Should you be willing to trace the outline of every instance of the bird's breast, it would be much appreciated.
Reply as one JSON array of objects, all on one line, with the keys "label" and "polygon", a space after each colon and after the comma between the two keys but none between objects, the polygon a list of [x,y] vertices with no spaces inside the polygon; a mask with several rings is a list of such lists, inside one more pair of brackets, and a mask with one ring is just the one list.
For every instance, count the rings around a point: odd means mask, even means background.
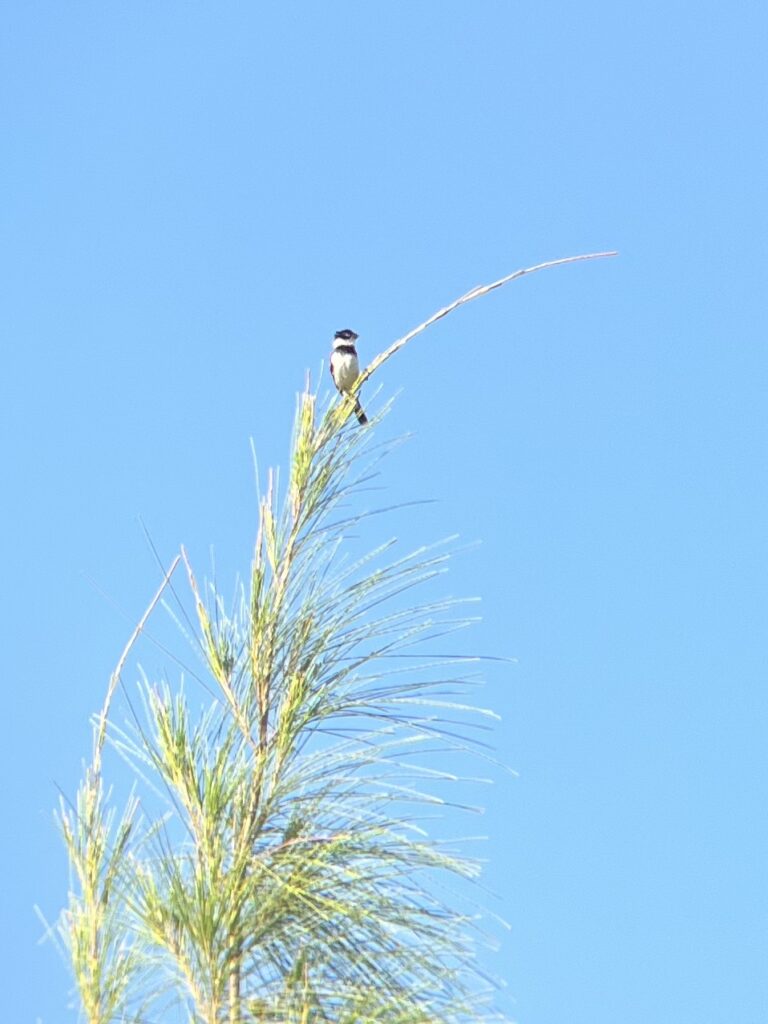
[{"label": "bird's breast", "polygon": [[341,390],[346,390],[350,389],[359,375],[359,364],[357,356],[351,354],[334,352],[331,359],[334,381],[337,387]]}]

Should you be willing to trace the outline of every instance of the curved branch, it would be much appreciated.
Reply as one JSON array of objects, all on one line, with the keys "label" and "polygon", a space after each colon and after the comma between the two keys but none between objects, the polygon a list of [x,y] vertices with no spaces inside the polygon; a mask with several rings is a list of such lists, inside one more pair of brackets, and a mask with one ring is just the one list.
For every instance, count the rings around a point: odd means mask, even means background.
[{"label": "curved branch", "polygon": [[354,391],[355,395],[365,382],[380,366],[413,338],[425,330],[437,321],[452,312],[460,306],[484,295],[516,279],[543,269],[575,262],[610,257],[618,255],[618,251],[607,251],[566,257],[541,263],[527,268],[520,269],[492,283],[475,287],[453,302],[439,310],[421,324],[396,341],[383,352],[376,356],[360,375],[355,385]]}]

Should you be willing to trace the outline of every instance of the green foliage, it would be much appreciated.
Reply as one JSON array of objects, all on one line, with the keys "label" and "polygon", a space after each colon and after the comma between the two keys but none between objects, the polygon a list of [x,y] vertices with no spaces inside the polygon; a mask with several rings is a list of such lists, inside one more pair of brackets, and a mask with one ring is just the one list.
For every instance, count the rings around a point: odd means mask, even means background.
[{"label": "green foliage", "polygon": [[360,1024],[444,1024],[482,1020],[485,986],[474,965],[476,924],[440,896],[443,876],[474,877],[476,868],[427,836],[418,823],[419,809],[443,803],[430,788],[450,777],[421,762],[430,749],[467,746],[453,717],[466,717],[451,666],[392,661],[413,646],[464,624],[449,600],[406,605],[401,595],[445,570],[446,554],[426,549],[391,559],[392,541],[355,560],[348,557],[349,535],[366,517],[352,510],[381,451],[373,446],[374,431],[347,424],[354,403],[344,398],[317,423],[315,396],[306,391],[299,400],[287,495],[280,505],[274,476],[263,499],[248,592],[229,615],[213,587],[201,591],[184,556],[197,619],[195,642],[210,679],[211,700],[194,714],[184,690],[144,683],[144,713],[127,732],[110,723],[107,733],[140,774],[167,795],[165,810],[155,815],[145,801],[138,837],[136,802],[114,830],[106,819],[101,794],[100,719],[95,767],[87,773],[76,812],[62,812],[62,827],[78,885],[62,918],[85,1018],[91,1024],[140,1018],[157,991],[163,995],[148,1015],[157,1020],[170,993],[201,1024],[260,1022]]},{"label": "green foliage", "polygon": [[122,871],[135,827],[137,803],[131,798],[121,819],[116,824],[114,811],[106,810],[101,776],[89,768],[79,789],[74,809],[61,800],[58,820],[74,877],[67,906],[61,914],[57,931],[69,951],[84,1013],[89,1024],[105,1024],[121,1018],[129,987],[139,977],[141,956],[126,918],[122,895]]},{"label": "green foliage", "polygon": [[[184,554],[198,622],[195,642],[212,681],[210,705],[195,718],[182,692],[146,685],[144,718],[126,735],[109,718],[113,696],[129,652],[179,561],[175,561],[123,653],[94,726],[94,754],[73,809],[62,806],[60,822],[75,878],[58,930],[70,956],[84,1017],[89,1024],[158,1020],[173,996],[193,1024],[468,1024],[498,1018],[485,1008],[485,984],[474,960],[475,923],[440,896],[446,876],[475,877],[475,866],[451,854],[423,832],[416,819],[420,808],[442,804],[432,787],[453,778],[418,759],[435,748],[464,750],[469,710],[454,698],[462,680],[432,675],[441,662],[390,669],[391,659],[464,623],[451,619],[452,601],[402,607],[399,596],[443,571],[445,556],[425,549],[387,563],[390,543],[351,563],[346,557],[349,535],[366,517],[346,510],[366,482],[362,461],[375,427],[348,429],[359,390],[375,371],[415,337],[463,305],[526,275],[543,269],[617,255],[604,251],[548,261],[472,289],[377,354],[347,394],[317,422],[317,400],[307,387],[299,402],[287,495],[280,508],[273,476],[262,501],[249,592],[229,617],[213,588],[205,601]],[[138,803],[132,797],[118,825],[104,803],[101,759],[108,726],[114,743],[135,765],[139,782],[164,786],[168,808],[156,817],[145,802],[138,836]]]}]

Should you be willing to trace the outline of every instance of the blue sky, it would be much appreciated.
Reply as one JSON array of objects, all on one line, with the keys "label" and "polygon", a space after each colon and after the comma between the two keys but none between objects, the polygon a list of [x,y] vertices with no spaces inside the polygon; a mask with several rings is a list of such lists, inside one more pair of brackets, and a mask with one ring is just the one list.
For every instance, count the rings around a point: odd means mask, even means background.
[{"label": "blue sky", "polygon": [[139,516],[166,560],[183,541],[203,574],[213,545],[223,586],[248,565],[256,515],[249,437],[263,466],[285,463],[294,399],[307,367],[316,375],[334,330],[353,326],[368,357],[468,288],[545,259],[616,247],[619,259],[545,271],[465,307],[417,339],[378,375],[383,395],[400,394],[385,431],[415,435],[387,464],[384,482],[393,500],[437,499],[396,521],[406,546],[454,534],[482,544],[454,561],[449,592],[482,596],[483,621],[465,641],[469,648],[518,660],[489,672],[484,699],[504,716],[494,738],[501,758],[520,773],[485,791],[486,881],[511,929],[487,964],[507,982],[502,1004],[522,1024],[705,1024],[768,1021],[766,596],[766,419],[765,266],[768,259],[765,6],[757,3],[413,3],[7,3],[0,14],[0,101],[2,108],[0,294],[4,685],[2,915],[13,944],[4,958],[7,1019],[69,1021],[67,972],[40,934],[34,903],[53,916],[66,895],[65,858],[50,817],[59,786],[71,794],[89,747],[88,717],[101,703],[109,673],[158,580]]}]

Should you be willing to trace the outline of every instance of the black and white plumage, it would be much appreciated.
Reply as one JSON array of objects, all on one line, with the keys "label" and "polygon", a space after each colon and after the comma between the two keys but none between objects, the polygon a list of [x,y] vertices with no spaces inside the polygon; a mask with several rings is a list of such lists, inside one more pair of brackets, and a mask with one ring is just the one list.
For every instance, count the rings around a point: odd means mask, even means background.
[{"label": "black and white plumage", "polygon": [[[332,344],[332,351],[330,357],[330,371],[336,386],[340,393],[349,393],[360,374],[358,355],[355,345],[358,335],[350,329],[345,329],[336,332]],[[355,397],[355,413],[360,424],[363,425],[369,422],[361,406],[359,399]]]}]

